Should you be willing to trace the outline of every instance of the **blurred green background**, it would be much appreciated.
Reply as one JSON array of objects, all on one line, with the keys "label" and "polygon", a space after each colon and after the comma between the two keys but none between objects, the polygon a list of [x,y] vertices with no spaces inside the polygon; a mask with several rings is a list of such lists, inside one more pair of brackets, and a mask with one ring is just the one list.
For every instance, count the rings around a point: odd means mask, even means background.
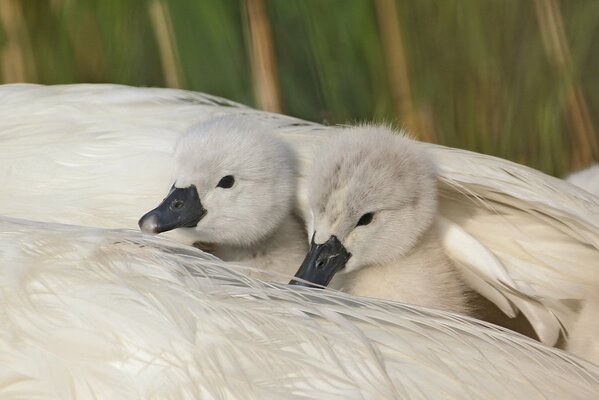
[{"label": "blurred green background", "polygon": [[599,1],[591,0],[321,0],[0,0],[0,75],[3,82],[73,83],[84,82],[110,82],[141,86],[169,86],[207,92],[257,107],[329,124],[365,121],[384,121],[407,127],[421,139],[500,156],[558,175],[587,165],[598,156],[599,104]]}]

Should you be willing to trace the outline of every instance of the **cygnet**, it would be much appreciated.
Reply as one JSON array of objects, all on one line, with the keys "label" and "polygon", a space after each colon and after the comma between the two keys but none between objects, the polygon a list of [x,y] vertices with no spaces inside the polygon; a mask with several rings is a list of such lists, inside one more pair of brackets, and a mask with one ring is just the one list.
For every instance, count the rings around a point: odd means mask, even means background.
[{"label": "cygnet", "polygon": [[316,158],[312,172],[308,179],[308,200],[313,220],[308,222],[312,233],[311,248],[295,277],[319,285],[327,285],[335,274],[339,274],[336,285],[353,294],[399,301],[462,313],[469,312],[467,291],[459,273],[444,253],[434,226],[437,207],[437,196],[435,170],[432,163],[414,142],[404,137],[390,134],[383,128],[372,128],[365,134],[358,128],[330,139],[323,147],[326,151]]},{"label": "cygnet", "polygon": [[176,165],[174,183],[166,198],[154,209],[145,214],[138,223],[142,231],[155,234],[175,230],[178,236],[200,248],[214,254],[223,260],[236,262],[259,269],[250,275],[260,278],[260,270],[281,274],[281,282],[288,281],[308,248],[302,221],[294,212],[296,182],[295,159],[293,151],[281,140],[268,133],[268,126],[240,116],[229,116],[211,120],[194,126],[178,140],[174,157]]}]

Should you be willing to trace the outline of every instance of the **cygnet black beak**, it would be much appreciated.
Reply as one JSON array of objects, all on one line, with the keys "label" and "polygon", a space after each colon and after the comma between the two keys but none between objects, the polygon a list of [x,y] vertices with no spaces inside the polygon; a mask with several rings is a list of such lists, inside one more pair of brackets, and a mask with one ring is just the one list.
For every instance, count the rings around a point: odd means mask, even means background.
[{"label": "cygnet black beak", "polygon": [[202,205],[196,187],[192,185],[188,188],[177,188],[173,187],[167,197],[163,200],[159,206],[145,214],[138,222],[139,227],[143,232],[155,234],[183,227],[195,227],[201,219],[205,216],[207,212]]},{"label": "cygnet black beak", "polygon": [[336,236],[331,236],[325,243],[319,244],[315,244],[313,236],[309,251],[299,269],[295,275],[295,277],[311,283],[299,281],[294,279],[289,282],[290,284],[311,287],[327,286],[335,274],[339,271],[344,268],[351,255],[337,238]]}]

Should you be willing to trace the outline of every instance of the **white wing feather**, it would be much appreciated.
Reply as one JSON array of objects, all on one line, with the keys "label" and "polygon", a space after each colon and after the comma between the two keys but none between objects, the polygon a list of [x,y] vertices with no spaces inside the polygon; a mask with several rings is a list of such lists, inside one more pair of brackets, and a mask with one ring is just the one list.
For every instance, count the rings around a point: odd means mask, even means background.
[{"label": "white wing feather", "polygon": [[[283,116],[256,111],[222,99],[197,93],[168,89],[135,88],[113,85],[77,85],[65,86],[9,85],[0,87],[0,179],[4,191],[0,199],[0,213],[31,219],[107,227],[136,227],[137,219],[164,195],[171,183],[170,152],[178,135],[194,123],[218,115],[241,113],[272,124],[273,129],[293,145],[301,158],[299,208],[307,213],[304,177],[321,142],[328,134],[340,134],[344,131]],[[443,243],[469,283],[510,316],[519,308],[532,321],[539,338],[552,345],[562,329],[569,330],[579,302],[599,283],[599,199],[565,182],[517,164],[485,155],[423,143],[423,150],[429,152],[437,164],[441,188],[441,215],[447,222]]]},{"label": "white wing feather", "polygon": [[[469,286],[491,300],[507,315],[513,318],[517,315],[516,310],[503,293],[487,282],[496,281],[508,288],[515,285],[503,266],[491,252],[459,226],[442,217],[438,217],[438,223],[442,246],[447,249],[447,254],[454,262]],[[472,260],[480,260],[476,263],[484,268],[472,267]]]},{"label": "white wing feather", "polygon": [[[547,176],[535,170],[504,160],[461,150],[444,148],[440,146],[424,145],[436,160],[442,185],[441,190],[442,199],[441,214],[488,249],[500,263],[481,263],[484,259],[480,257],[470,257],[458,241],[446,242],[448,254],[460,262],[464,256],[473,262],[459,264],[472,270],[501,292],[523,312],[543,342],[552,345],[557,341],[560,331],[571,329],[577,311],[589,288],[599,288],[599,199],[561,180]],[[496,273],[504,276],[506,270],[512,281],[497,279]],[[496,271],[489,275],[489,267]]]},{"label": "white wing feather", "polygon": [[577,171],[568,175],[565,180],[579,187],[588,191],[596,196],[599,196],[599,164],[594,164],[582,170]]},{"label": "white wing feather", "polygon": [[132,231],[96,229],[0,218],[0,399],[42,398],[47,399],[215,399],[232,398],[255,399],[400,399],[548,399],[586,399],[599,397],[599,367],[506,330],[457,315],[386,302],[358,298],[332,291],[319,291],[265,284],[246,277],[241,268],[226,264],[196,249]]}]

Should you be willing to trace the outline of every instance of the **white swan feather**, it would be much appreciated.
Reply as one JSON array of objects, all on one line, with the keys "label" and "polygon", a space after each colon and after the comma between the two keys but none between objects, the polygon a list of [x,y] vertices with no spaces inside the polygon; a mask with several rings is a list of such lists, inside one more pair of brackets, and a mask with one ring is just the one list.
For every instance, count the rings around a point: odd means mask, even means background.
[{"label": "white swan feather", "polygon": [[241,267],[234,267],[196,249],[132,231],[89,228],[0,218],[0,304],[0,399],[40,398],[49,399],[224,399],[352,399],[408,398],[415,399],[541,399],[554,398],[587,399],[599,396],[599,367],[514,333],[453,314],[382,301],[363,299],[332,291],[299,290],[295,287],[264,284],[247,277]]},{"label": "white swan feather", "polygon": [[599,164],[593,164],[593,165],[578,171],[572,173],[567,176],[565,180],[595,195],[595,196],[599,196]]}]

